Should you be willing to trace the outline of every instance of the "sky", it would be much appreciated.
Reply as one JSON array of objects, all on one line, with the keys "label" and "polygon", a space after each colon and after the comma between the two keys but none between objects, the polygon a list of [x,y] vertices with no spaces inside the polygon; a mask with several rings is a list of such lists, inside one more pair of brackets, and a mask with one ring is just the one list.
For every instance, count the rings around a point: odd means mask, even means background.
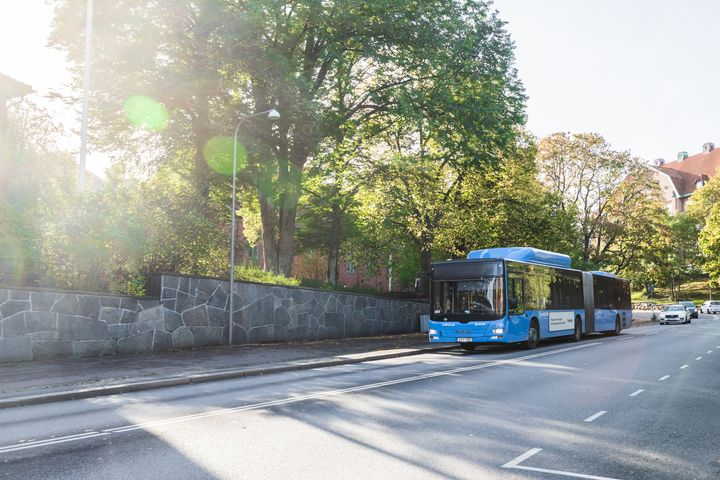
[{"label": "sky", "polygon": [[[720,145],[718,80],[720,76],[720,37],[714,33],[720,10],[720,1],[710,0],[495,0],[494,4],[515,43],[518,72],[528,95],[528,130],[540,137],[556,131],[599,132],[617,149],[626,150],[648,161],[661,157],[669,161],[675,159],[678,151],[700,152],[703,144],[710,141]],[[70,80],[63,54],[46,46],[53,9],[43,0],[0,0],[0,73],[32,85],[39,100],[49,93],[65,91]],[[90,152],[87,169],[101,176],[108,159]],[[58,120],[78,132],[76,112],[58,112]],[[79,151],[79,140],[70,135],[66,140],[69,150]]]}]

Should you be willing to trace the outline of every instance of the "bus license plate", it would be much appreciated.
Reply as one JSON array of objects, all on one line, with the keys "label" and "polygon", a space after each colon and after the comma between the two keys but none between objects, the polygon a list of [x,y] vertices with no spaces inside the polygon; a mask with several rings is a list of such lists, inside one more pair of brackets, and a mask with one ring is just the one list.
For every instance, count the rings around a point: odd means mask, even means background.
[{"label": "bus license plate", "polygon": [[474,340],[471,338],[461,337],[463,338],[457,338],[457,342],[463,343],[464,342],[471,342]]}]

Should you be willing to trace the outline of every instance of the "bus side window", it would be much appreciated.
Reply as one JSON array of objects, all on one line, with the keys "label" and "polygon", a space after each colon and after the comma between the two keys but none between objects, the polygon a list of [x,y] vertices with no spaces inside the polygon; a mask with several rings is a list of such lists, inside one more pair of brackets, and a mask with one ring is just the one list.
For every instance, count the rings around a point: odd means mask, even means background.
[{"label": "bus side window", "polygon": [[519,276],[509,276],[508,281],[509,286],[508,291],[508,298],[509,314],[520,314],[525,311],[524,300],[523,278]]}]

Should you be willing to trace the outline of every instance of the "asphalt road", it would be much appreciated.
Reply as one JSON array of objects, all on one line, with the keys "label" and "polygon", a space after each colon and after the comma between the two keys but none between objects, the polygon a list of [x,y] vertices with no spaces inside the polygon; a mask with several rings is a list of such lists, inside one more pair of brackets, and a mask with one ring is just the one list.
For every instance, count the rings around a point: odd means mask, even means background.
[{"label": "asphalt road", "polygon": [[556,341],[529,352],[518,348],[493,348],[471,353],[456,351],[157,390],[130,394],[0,410],[0,479],[257,479],[391,478],[510,479],[720,479],[720,319],[704,315],[690,325],[637,327],[618,336],[591,336],[579,343]]}]

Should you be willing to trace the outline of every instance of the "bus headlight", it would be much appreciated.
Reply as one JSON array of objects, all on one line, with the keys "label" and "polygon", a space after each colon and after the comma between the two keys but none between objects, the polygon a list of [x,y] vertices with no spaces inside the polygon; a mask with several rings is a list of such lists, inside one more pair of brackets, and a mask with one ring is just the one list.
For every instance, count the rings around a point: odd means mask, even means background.
[{"label": "bus headlight", "polygon": [[502,328],[496,328],[492,330],[492,333],[495,335],[502,335],[504,333],[504,329]]},{"label": "bus headlight", "polygon": [[429,329],[429,332],[427,332],[431,335],[435,335],[438,334],[438,331],[434,329]]}]

